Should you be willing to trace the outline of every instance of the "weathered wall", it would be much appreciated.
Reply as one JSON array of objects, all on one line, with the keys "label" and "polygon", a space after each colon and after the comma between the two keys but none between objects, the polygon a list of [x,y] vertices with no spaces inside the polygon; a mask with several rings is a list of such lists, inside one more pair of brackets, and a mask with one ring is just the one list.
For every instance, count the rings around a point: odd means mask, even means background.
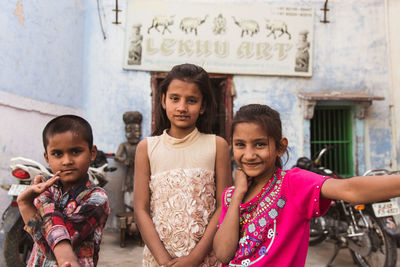
[{"label": "weathered wall", "polygon": [[[42,160],[42,150],[40,136],[42,128],[49,119],[60,113],[81,113],[93,126],[95,143],[105,152],[115,152],[119,144],[125,140],[122,114],[129,110],[139,110],[143,115],[143,136],[149,136],[151,119],[150,72],[122,71],[122,60],[125,32],[126,1],[119,1],[119,7],[122,11],[119,15],[120,25],[112,24],[115,19],[115,0],[101,0],[100,13],[105,34],[104,38],[99,18],[97,1],[78,0],[40,1],[13,1],[5,1],[0,12],[0,66],[2,70],[0,74],[0,108],[1,114],[0,123],[9,127],[0,131],[0,144],[2,148],[0,156],[0,183],[9,181],[8,162],[10,157],[22,155]],[[319,23],[323,16],[321,9],[325,1],[288,1],[254,1],[282,5],[303,5],[315,7],[313,77],[307,78],[234,75],[233,82],[236,95],[234,99],[234,111],[244,104],[253,103],[269,104],[281,112],[285,131],[290,143],[290,160],[287,167],[291,167],[298,156],[307,155],[308,122],[303,120],[302,111],[296,93],[300,91],[336,91],[340,92],[361,91],[385,97],[385,101],[375,101],[369,109],[362,129],[358,129],[363,138],[359,142],[364,145],[360,167],[360,172],[369,167],[389,167],[395,158],[392,148],[393,141],[392,114],[390,110],[391,99],[399,96],[399,89],[391,90],[391,84],[398,84],[394,74],[399,68],[398,49],[393,66],[394,70],[390,73],[388,56],[387,13],[384,1],[376,0],[342,0],[329,2],[328,24]],[[108,188],[115,212],[121,207],[122,196],[119,192],[123,171],[120,165],[119,171],[111,175]],[[15,104],[19,96],[38,101],[34,110],[29,110],[29,100],[22,109]],[[6,194],[0,192],[0,211],[8,202]],[[115,217],[111,215],[110,225],[115,226]],[[391,24],[398,20],[392,13]],[[242,1],[224,0],[227,4]],[[398,105],[393,109],[399,113]]]},{"label": "weathered wall", "polygon": [[398,33],[400,32],[400,25],[399,21],[398,14],[400,14],[400,1],[387,0],[388,25],[388,29],[390,54],[390,69],[391,95],[392,93],[391,102],[391,122],[392,134],[394,157],[397,159],[394,163],[393,168],[397,170],[400,166],[400,131],[398,126],[400,122],[400,74],[400,37]]},{"label": "weathered wall", "polygon": [[0,37],[0,49],[1,53],[0,64],[1,71],[0,76],[1,83],[0,90],[42,101],[78,108],[82,108],[82,79],[83,73],[82,69],[83,45],[83,10],[82,1],[21,1],[5,1],[0,12],[1,16]]},{"label": "weathered wall", "polygon": [[[315,7],[314,50],[313,78],[250,76],[235,75],[234,80],[236,95],[234,110],[246,103],[257,102],[270,104],[281,112],[287,134],[292,147],[292,160],[308,152],[303,150],[303,123],[296,91],[336,91],[340,92],[361,91],[385,97],[385,101],[374,102],[365,121],[365,138],[367,155],[361,168],[378,167],[388,167],[391,162],[391,129],[387,119],[382,123],[381,119],[390,117],[389,111],[390,87],[389,79],[387,38],[386,25],[385,2],[373,0],[364,1],[361,5],[358,1],[337,1],[329,4],[328,19],[331,23],[325,24],[319,22],[323,15],[320,9],[325,1],[310,1],[306,2],[292,1],[256,1],[282,5],[290,4],[306,5]],[[150,131],[150,75],[145,72],[125,71],[121,70],[124,36],[124,12],[126,3],[119,1],[121,25],[117,25],[110,23],[115,20],[114,1],[104,1],[105,16],[103,23],[107,39],[103,38],[97,14],[97,7],[95,2],[86,2],[86,22],[85,41],[86,57],[84,86],[87,90],[85,101],[88,115],[98,128],[99,141],[107,147],[111,144],[110,140],[118,140],[116,128],[122,129],[123,125],[112,127],[95,118],[104,107],[101,103],[106,104],[109,111],[105,115],[109,121],[118,121],[120,114],[114,112],[119,109],[137,109],[144,114],[143,130],[146,136]],[[99,103],[99,95],[104,95],[107,100]],[[223,1],[228,3],[236,1]]]},{"label": "weathered wall", "polygon": [[[0,156],[0,184],[12,182],[8,166],[10,157],[21,156],[29,157],[43,162],[43,151],[40,137],[42,128],[47,120],[59,114],[66,113],[82,113],[78,110],[82,107],[82,61],[83,51],[82,47],[83,35],[83,11],[81,1],[63,1],[59,2],[49,1],[5,1],[0,12],[0,49],[1,53],[0,62],[0,123],[2,127],[0,134],[1,151]],[[9,203],[7,194],[4,190],[0,190],[0,213]]]},{"label": "weathered wall", "polygon": [[[44,150],[42,145],[41,132],[47,121],[54,117],[65,113],[81,115],[82,111],[78,109],[60,106],[41,101],[36,100],[0,91],[0,125],[2,125],[2,129],[0,133],[0,143],[1,147],[0,158],[0,184],[9,184],[17,182],[11,174],[9,168],[10,159],[14,157],[23,157],[32,159],[46,166],[43,154]],[[10,198],[5,190],[0,189],[0,211],[1,215],[10,202]]]}]

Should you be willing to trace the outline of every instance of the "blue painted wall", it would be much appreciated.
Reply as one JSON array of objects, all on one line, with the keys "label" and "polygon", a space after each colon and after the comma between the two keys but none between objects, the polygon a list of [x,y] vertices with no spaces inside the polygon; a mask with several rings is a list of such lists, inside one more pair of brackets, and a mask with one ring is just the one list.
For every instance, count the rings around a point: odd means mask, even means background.
[{"label": "blue painted wall", "polygon": [[[126,1],[119,0],[119,20],[123,23],[118,25],[112,23],[115,19],[115,0],[95,1],[91,0],[25,1],[10,0],[4,2],[0,14],[0,91],[81,111],[84,117],[90,121],[94,129],[95,141],[99,148],[111,152],[116,151],[119,144],[125,140],[122,114],[129,110],[139,110],[143,115],[143,136],[150,135],[151,111],[151,94],[150,72],[122,71],[122,62],[125,33]],[[234,99],[234,112],[242,105],[250,103],[262,103],[270,105],[281,112],[285,133],[289,138],[291,153],[289,168],[298,156],[308,155],[308,122],[304,120],[297,92],[334,91],[341,92],[360,91],[385,97],[385,101],[374,101],[368,112],[361,135],[364,147],[359,164],[360,172],[369,167],[389,167],[392,159],[392,143],[389,108],[391,95],[390,84],[385,2],[380,0],[341,0],[329,2],[328,25],[319,22],[323,17],[322,7],[325,1],[307,1],[288,0],[284,1],[253,1],[273,4],[311,6],[315,8],[313,76],[308,78],[234,75],[233,82],[236,95]],[[0,141],[8,144],[11,137],[2,135]],[[106,39],[102,32],[98,11],[99,10]],[[20,142],[28,142],[30,133]],[[227,4],[242,1],[224,0]],[[36,134],[42,130],[38,128],[31,130]],[[40,107],[33,111],[40,114]],[[25,151],[15,151],[16,155]],[[2,165],[3,171],[8,166]],[[101,3],[98,9],[97,2]]]},{"label": "blue painted wall", "polygon": [[82,99],[83,55],[84,10],[82,1],[55,1],[47,0],[17,1],[3,1],[0,13],[0,49],[1,53],[0,62],[0,90],[38,100],[76,108],[81,108],[83,104]]}]

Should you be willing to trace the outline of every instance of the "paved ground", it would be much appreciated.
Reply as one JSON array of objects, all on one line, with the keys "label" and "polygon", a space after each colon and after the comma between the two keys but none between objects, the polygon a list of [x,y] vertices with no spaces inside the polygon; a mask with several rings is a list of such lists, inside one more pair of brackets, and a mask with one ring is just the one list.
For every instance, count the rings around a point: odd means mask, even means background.
[{"label": "paved ground", "polygon": [[[142,253],[143,248],[138,240],[133,238],[128,238],[126,244],[125,248],[120,248],[119,232],[106,231],[103,236],[98,267],[141,267]],[[328,242],[324,242],[316,247],[310,247],[306,263],[306,267],[326,267],[326,265],[333,253],[333,244]],[[351,257],[348,250],[342,249],[333,264],[333,267],[354,267]],[[0,256],[0,267],[4,267],[4,259]],[[2,237],[0,232],[0,249],[2,244]],[[400,267],[400,261],[398,261],[396,267]],[[398,249],[398,254],[400,258],[400,249]],[[0,251],[2,253],[1,248]]]},{"label": "paved ground", "polygon": [[[133,238],[127,239],[126,246],[125,248],[121,248],[119,244],[119,233],[115,232],[105,231],[102,242],[98,267],[137,267],[141,266],[142,252],[143,247],[141,247],[139,241]],[[330,258],[333,253],[334,245],[328,242],[326,242],[314,247],[310,247],[306,263],[306,267],[325,267]],[[335,260],[333,266],[336,267],[354,267],[350,254],[347,250],[342,250]],[[400,263],[396,266],[400,267]]]},{"label": "paved ground", "polygon": [[100,255],[98,265],[98,267],[137,267],[142,266],[142,252],[143,248],[140,244],[139,240],[131,237],[126,239],[126,246],[123,248],[120,247],[120,236],[118,232],[105,231],[103,235],[102,241],[100,249]]}]

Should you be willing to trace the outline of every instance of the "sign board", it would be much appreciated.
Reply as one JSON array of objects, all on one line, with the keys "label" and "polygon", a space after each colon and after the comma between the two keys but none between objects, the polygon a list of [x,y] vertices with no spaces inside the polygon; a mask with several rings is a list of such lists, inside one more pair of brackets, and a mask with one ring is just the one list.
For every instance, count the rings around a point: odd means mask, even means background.
[{"label": "sign board", "polygon": [[233,3],[204,3],[140,0],[128,0],[127,21],[123,68],[127,70],[168,71],[175,65],[185,63],[191,63],[202,66],[205,70],[211,73],[221,73],[267,75],[303,76],[310,77],[312,72],[313,28],[314,11],[312,7],[295,7],[270,5],[266,3],[247,3],[243,2]]}]

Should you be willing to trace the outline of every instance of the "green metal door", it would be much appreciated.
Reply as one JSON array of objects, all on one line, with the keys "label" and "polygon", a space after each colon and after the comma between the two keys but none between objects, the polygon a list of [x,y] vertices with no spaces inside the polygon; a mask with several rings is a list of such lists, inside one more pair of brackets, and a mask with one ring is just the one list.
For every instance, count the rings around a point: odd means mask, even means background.
[{"label": "green metal door", "polygon": [[352,114],[351,107],[345,106],[315,106],[314,117],[310,120],[310,125],[311,138],[310,142],[311,146],[311,155],[315,158],[322,149],[327,146],[332,147],[324,157],[322,158],[321,165],[330,169],[341,176],[345,177],[349,177],[353,176],[352,136]]}]

